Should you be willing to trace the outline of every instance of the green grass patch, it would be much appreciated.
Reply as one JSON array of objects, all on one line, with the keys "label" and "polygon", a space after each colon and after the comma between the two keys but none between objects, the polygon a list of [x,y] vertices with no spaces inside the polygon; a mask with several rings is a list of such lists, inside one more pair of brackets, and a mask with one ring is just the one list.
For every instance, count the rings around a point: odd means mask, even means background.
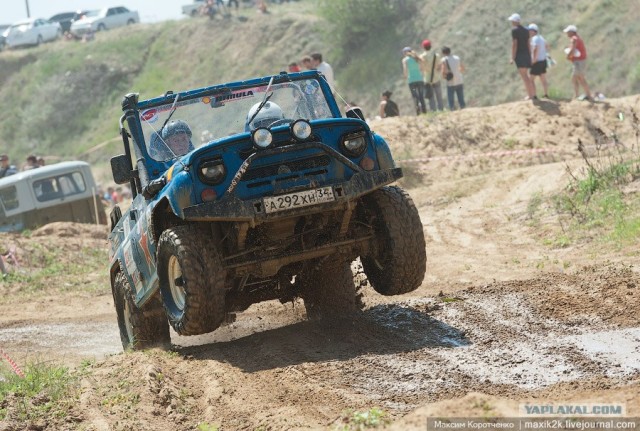
[{"label": "green grass patch", "polygon": [[28,364],[24,370],[25,377],[23,378],[9,371],[0,368],[0,416],[0,420],[22,421],[43,419],[51,416],[58,417],[63,417],[67,415],[75,397],[74,392],[78,378],[69,373],[68,368],[45,364]]},{"label": "green grass patch", "polygon": [[[19,266],[11,266],[10,271],[4,278],[0,279],[0,288],[9,288],[12,292],[12,296],[0,296],[0,303],[13,299],[13,294],[36,294],[56,289],[60,291],[73,291],[96,292],[108,289],[109,285],[108,274],[108,258],[106,249],[87,246],[72,251],[58,248],[54,245],[32,242],[29,250],[24,250],[23,255],[19,256]],[[96,278],[88,274],[99,274]]]},{"label": "green grass patch", "polygon": [[384,411],[376,407],[374,407],[367,411],[361,412],[350,410],[345,413],[342,418],[342,423],[335,429],[338,431],[359,431],[367,429],[381,427],[387,425],[390,421],[387,416],[388,416]]}]

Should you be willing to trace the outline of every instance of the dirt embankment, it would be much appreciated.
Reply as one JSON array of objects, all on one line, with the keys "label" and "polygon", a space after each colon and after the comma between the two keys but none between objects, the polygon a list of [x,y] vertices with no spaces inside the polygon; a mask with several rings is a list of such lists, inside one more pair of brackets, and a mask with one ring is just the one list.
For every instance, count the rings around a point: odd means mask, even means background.
[{"label": "dirt embankment", "polygon": [[[405,165],[412,176],[405,180],[420,212],[427,240],[428,274],[420,289],[400,297],[382,297],[365,288],[363,313],[343,321],[307,322],[301,304],[262,303],[251,307],[232,324],[206,336],[182,337],[173,334],[174,351],[122,354],[105,266],[67,279],[55,278],[38,293],[24,294],[24,284],[0,304],[0,345],[20,363],[42,357],[75,366],[85,357],[98,360],[81,383],[81,394],[70,423],[62,419],[45,429],[128,429],[193,430],[201,423],[219,425],[221,429],[333,429],[350,421],[350,410],[367,411],[376,406],[388,414],[391,430],[423,429],[428,416],[519,416],[519,405],[526,402],[601,403],[624,405],[629,416],[638,416],[640,381],[640,272],[637,263],[637,243],[616,248],[595,240],[554,249],[540,237],[541,227],[528,222],[528,206],[533,194],[560,191],[567,183],[566,163],[579,167],[578,138],[597,152],[618,140],[632,153],[637,137],[632,113],[639,107],[637,96],[601,104],[547,102],[542,108],[524,102],[484,109],[472,109],[434,117],[400,118],[373,123],[373,128],[388,139],[398,159],[443,157]],[[88,247],[107,251],[102,231],[60,224],[37,232],[30,239],[3,234],[4,243],[17,245],[18,255],[27,256],[49,247],[69,248],[68,258],[81,263]],[[77,285],[87,280],[103,287],[82,290]],[[544,234],[561,230],[550,221]],[[21,428],[17,421],[8,421],[5,429]],[[527,151],[537,148],[552,149],[546,154]],[[2,283],[0,288],[6,296],[11,288]]]}]

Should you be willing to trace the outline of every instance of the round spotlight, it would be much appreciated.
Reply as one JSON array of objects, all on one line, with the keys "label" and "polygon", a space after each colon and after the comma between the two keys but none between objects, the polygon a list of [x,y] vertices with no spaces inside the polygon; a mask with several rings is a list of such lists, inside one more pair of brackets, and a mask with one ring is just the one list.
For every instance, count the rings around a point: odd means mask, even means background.
[{"label": "round spotlight", "polygon": [[259,128],[252,132],[252,139],[255,146],[260,149],[265,149],[269,147],[273,141],[273,137],[270,131],[266,128]]},{"label": "round spotlight", "polygon": [[298,120],[291,124],[291,132],[295,138],[300,141],[306,140],[311,136],[312,130],[311,125],[305,120]]},{"label": "round spotlight", "polygon": [[214,185],[222,182],[226,176],[226,169],[224,164],[220,159],[204,161],[200,166],[199,176],[201,180],[205,183]]},{"label": "round spotlight", "polygon": [[351,157],[358,157],[362,155],[365,151],[367,146],[365,138],[363,134],[359,134],[355,135],[349,136],[343,139],[341,145],[344,153]]}]

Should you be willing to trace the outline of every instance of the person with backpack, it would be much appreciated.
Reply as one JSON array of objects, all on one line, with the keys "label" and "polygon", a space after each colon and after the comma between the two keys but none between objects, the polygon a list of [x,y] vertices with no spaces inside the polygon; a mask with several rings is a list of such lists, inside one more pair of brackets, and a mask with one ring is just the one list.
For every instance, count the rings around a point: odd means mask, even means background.
[{"label": "person with backpack", "polygon": [[430,40],[426,39],[422,41],[422,44],[424,51],[420,56],[424,70],[425,93],[425,97],[429,102],[429,106],[432,113],[436,110],[443,111],[442,87],[441,86],[439,74],[435,73],[436,64],[439,64],[439,54],[435,51],[430,52],[432,47]]},{"label": "person with backpack", "polygon": [[409,47],[405,47],[402,51],[403,55],[402,64],[404,77],[407,81],[416,109],[416,115],[425,114],[426,112],[426,104],[424,96],[424,85],[422,73],[422,61],[418,55]]},{"label": "person with backpack", "polygon": [[400,115],[398,106],[395,102],[390,99],[392,92],[388,90],[382,93],[382,99],[379,106],[379,116],[382,118],[394,117]]},{"label": "person with backpack", "polygon": [[464,98],[463,74],[465,69],[460,57],[451,54],[451,49],[446,46],[442,48],[442,53],[444,57],[441,61],[440,66],[440,72],[442,77],[446,79],[447,83],[447,97],[450,111],[455,110],[455,98],[457,95],[459,109],[463,109],[466,106]]}]

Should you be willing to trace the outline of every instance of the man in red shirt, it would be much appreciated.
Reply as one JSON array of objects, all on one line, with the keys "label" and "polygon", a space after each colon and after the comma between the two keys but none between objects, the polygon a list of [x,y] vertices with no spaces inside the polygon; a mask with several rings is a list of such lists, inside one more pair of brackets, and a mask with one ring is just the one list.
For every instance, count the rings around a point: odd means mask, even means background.
[{"label": "man in red shirt", "polygon": [[[569,25],[563,30],[571,40],[571,44],[565,51],[567,54],[567,59],[571,61],[573,65],[572,74],[572,81],[574,88],[575,97],[580,100],[592,100],[590,90],[585,76],[587,52],[584,42],[577,34],[577,27],[574,25]],[[583,96],[579,96],[579,88],[581,85],[585,92]]]}]

